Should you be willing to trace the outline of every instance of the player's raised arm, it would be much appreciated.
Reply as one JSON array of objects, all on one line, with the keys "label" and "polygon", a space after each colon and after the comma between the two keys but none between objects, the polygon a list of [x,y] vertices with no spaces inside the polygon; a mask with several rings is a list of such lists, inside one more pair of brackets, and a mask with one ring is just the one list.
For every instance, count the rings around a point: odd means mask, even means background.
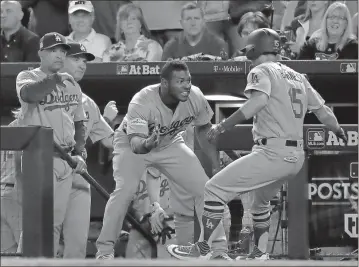
[{"label": "player's raised arm", "polygon": [[232,129],[236,125],[241,123],[253,117],[261,110],[267,105],[268,101],[271,91],[271,83],[269,78],[267,74],[260,68],[256,67],[248,74],[247,81],[247,85],[244,92],[249,99],[245,103],[242,107],[241,107],[228,118],[212,128],[208,133],[208,137],[210,141],[215,141],[219,134]]},{"label": "player's raised arm", "polygon": [[[213,112],[208,102],[205,98],[202,92],[197,88],[195,92],[199,95],[198,114],[194,122],[195,130],[195,134],[197,137],[198,142],[201,148],[204,153],[208,157],[212,164],[212,174],[216,173],[220,170],[220,166],[219,157],[215,144],[210,143],[207,138],[207,132],[212,128],[211,120],[213,116]],[[195,89],[191,89],[194,91]]]},{"label": "player's raised arm", "polygon": [[340,126],[338,122],[336,117],[333,112],[329,107],[325,105],[325,101],[315,89],[311,85],[307,79],[303,79],[307,89],[308,109],[314,113],[320,122],[324,124],[327,128],[336,134],[338,138],[342,139],[346,143],[348,138],[344,130]]},{"label": "player's raised arm", "polygon": [[37,103],[44,99],[43,98],[54,90],[56,90],[56,85],[58,81],[57,79],[57,75],[54,74],[46,76],[46,77],[38,81],[37,82],[28,71],[23,71],[18,74],[16,80],[16,84],[19,97],[25,102],[30,103]]}]

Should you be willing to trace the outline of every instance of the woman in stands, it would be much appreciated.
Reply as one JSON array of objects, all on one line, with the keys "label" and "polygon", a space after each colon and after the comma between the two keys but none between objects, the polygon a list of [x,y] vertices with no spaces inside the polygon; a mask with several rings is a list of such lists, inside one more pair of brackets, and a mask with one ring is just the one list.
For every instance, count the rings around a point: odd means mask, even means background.
[{"label": "woman in stands", "polygon": [[340,2],[335,2],[329,6],[324,16],[320,29],[313,33],[310,39],[305,43],[300,52],[298,59],[303,60],[325,60],[348,59],[358,59],[358,44],[355,36],[352,32],[352,21],[350,13],[346,5]]},{"label": "woman in stands", "polygon": [[[247,43],[247,39],[249,34],[253,31],[260,28],[268,28],[270,27],[270,23],[268,19],[262,12],[258,11],[256,12],[248,12],[243,15],[237,27],[237,31],[242,41],[241,42],[245,44]],[[234,55],[234,59],[237,60],[246,59],[239,50]]]},{"label": "woman in stands", "polygon": [[117,42],[104,52],[103,58],[103,62],[112,62],[135,61],[160,61],[162,56],[162,48],[159,43],[152,39],[150,33],[143,16],[142,10],[137,6],[131,3],[120,7],[117,14],[116,37]]},{"label": "woman in stands", "polygon": [[291,51],[295,53],[299,53],[301,47],[310,37],[315,31],[319,29],[323,19],[325,13],[328,7],[333,1],[307,1],[306,11],[305,14],[299,16],[293,20],[291,24],[291,28],[294,34],[295,38],[295,42],[290,43],[290,47]]}]

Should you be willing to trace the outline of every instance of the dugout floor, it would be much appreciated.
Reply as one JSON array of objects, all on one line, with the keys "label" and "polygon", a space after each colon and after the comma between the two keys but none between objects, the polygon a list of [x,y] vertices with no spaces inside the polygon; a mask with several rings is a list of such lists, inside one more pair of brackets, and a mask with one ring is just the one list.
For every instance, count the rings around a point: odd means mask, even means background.
[{"label": "dugout floor", "polygon": [[173,267],[182,266],[247,266],[253,267],[258,266],[278,267],[295,266],[310,267],[308,266],[337,267],[358,266],[358,261],[307,261],[285,260],[253,261],[235,261],[231,262],[225,261],[212,261],[194,260],[190,261],[168,260],[127,260],[123,259],[107,260],[108,261],[89,259],[84,260],[44,259],[35,259],[23,258],[19,259],[11,258],[1,258],[1,266],[153,266],[151,267],[160,266],[169,266]]}]

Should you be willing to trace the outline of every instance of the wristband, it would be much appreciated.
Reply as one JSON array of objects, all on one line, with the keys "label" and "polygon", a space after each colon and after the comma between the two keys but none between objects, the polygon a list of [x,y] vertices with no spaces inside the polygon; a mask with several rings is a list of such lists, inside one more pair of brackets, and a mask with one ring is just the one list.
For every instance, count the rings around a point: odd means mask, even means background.
[{"label": "wristband", "polygon": [[223,124],[225,120],[224,120],[217,125],[217,126],[220,133],[221,134],[223,134],[226,130],[223,125]]}]

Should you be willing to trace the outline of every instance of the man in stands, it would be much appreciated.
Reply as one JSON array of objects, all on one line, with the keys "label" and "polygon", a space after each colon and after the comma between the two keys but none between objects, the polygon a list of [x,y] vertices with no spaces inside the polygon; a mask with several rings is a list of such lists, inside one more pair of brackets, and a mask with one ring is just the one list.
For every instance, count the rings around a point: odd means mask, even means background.
[{"label": "man in stands", "polygon": [[185,57],[201,53],[214,56],[223,57],[228,57],[228,45],[221,39],[208,31],[205,23],[203,10],[195,3],[187,3],[182,7],[181,16],[181,24],[183,28],[183,31],[180,36],[168,41],[163,50],[162,60],[166,61],[170,58],[175,59],[181,59]]},{"label": "man in stands", "polygon": [[95,59],[94,62],[102,61],[102,56],[104,51],[111,45],[111,41],[109,37],[102,34],[98,33],[92,28],[95,18],[95,11],[91,1],[70,1],[68,10],[69,16],[69,23],[73,31],[70,34],[68,38],[83,45],[89,53],[95,55]]},{"label": "man in stands", "polygon": [[39,37],[34,33],[22,26],[21,21],[24,15],[21,5],[18,1],[1,1],[1,47],[0,51],[1,55],[1,62],[39,62],[38,52]]}]

